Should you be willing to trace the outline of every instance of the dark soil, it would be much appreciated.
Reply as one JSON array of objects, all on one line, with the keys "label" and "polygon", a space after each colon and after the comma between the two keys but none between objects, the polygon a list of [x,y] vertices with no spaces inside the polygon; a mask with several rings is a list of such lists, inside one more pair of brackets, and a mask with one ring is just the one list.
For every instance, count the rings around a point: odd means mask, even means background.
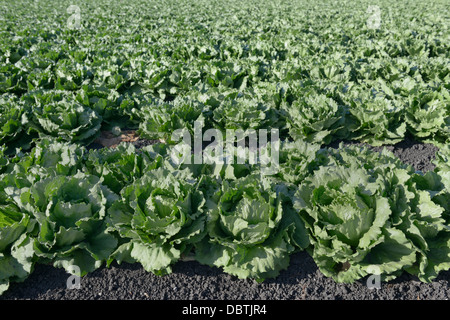
[{"label": "dark soil", "polygon": [[81,278],[80,289],[66,289],[66,283],[69,276],[64,270],[45,265],[38,265],[26,282],[18,284],[12,284],[10,288],[1,298],[6,299],[83,300],[212,300],[370,300],[445,300],[450,298],[449,284],[450,272],[443,272],[431,283],[423,283],[406,273],[392,282],[382,283],[380,289],[369,289],[364,279],[352,284],[338,284],[333,279],[324,277],[317,268],[311,257],[305,252],[300,252],[291,256],[291,265],[276,278],[267,280],[263,284],[252,280],[242,280],[224,273],[217,268],[202,265],[194,261],[180,262],[175,265],[172,274],[161,277],[147,272],[138,264],[114,264],[109,268],[101,268]]},{"label": "dark soil", "polygon": [[435,160],[435,155],[438,150],[436,146],[419,142],[411,138],[407,138],[401,142],[394,145],[389,145],[378,147],[374,147],[367,144],[354,141],[347,141],[349,140],[340,141],[335,141],[328,147],[337,148],[340,142],[342,142],[346,145],[355,145],[367,147],[372,150],[381,152],[385,148],[390,151],[401,160],[415,168],[415,170],[425,172],[433,170],[435,167],[431,161]]},{"label": "dark soil", "polygon": [[[269,279],[262,283],[251,280],[242,280],[224,273],[220,269],[202,265],[194,261],[179,262],[174,266],[172,274],[161,277],[147,272],[138,264],[112,264],[110,268],[103,267],[83,277],[79,289],[67,289],[67,280],[69,276],[64,270],[45,265],[37,265],[34,271],[24,283],[12,283],[10,288],[0,299],[87,300],[272,300],[426,300],[448,300],[450,296],[449,284],[450,280],[450,271],[442,272],[432,283],[422,283],[416,278],[405,273],[395,280],[381,284],[381,288],[368,289],[366,278],[351,284],[338,284],[333,279],[323,276],[310,256],[305,252],[300,252],[291,256],[290,266],[275,279]],[[434,168],[430,162],[434,159],[437,148],[431,145],[419,143],[412,140],[407,140],[394,146],[387,147],[404,162],[410,164],[417,170],[426,171]],[[354,144],[352,141],[345,144]]]}]

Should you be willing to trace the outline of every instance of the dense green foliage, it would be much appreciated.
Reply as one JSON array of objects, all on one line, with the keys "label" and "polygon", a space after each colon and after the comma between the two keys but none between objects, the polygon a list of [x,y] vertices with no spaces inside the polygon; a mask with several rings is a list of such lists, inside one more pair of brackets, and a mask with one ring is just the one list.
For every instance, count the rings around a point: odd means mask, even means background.
[{"label": "dense green foliage", "polygon": [[[272,278],[289,265],[289,254],[307,249],[323,273],[341,282],[350,282],[375,273],[387,281],[406,271],[428,282],[450,267],[450,123],[449,4],[445,1],[379,1],[380,26],[372,27],[371,1],[285,1],[188,0],[150,1],[21,0],[0,2],[0,293],[7,289],[11,281],[23,281],[32,271],[35,263],[51,263],[72,273],[72,265],[79,266],[83,275],[106,262],[138,262],[155,274],[168,274],[175,262],[187,256],[242,278]],[[206,129],[280,130],[279,163],[273,175],[265,175],[261,164],[220,163],[180,165],[174,161],[173,131],[182,129],[194,134],[196,120]],[[398,143],[408,137],[440,147],[434,162],[436,169],[425,174],[415,171],[387,152],[379,153],[356,147],[326,148],[333,141],[347,139],[379,146]],[[91,150],[90,145],[102,131],[126,129],[136,129],[142,138],[160,140],[154,146],[138,149],[127,143],[112,149]],[[247,147],[235,147],[248,155],[256,152]]]},{"label": "dense green foliage", "polygon": [[[53,136],[65,141],[87,144],[93,140],[101,127],[106,128],[116,125],[139,128],[143,137],[169,139],[173,130],[192,126],[195,120],[202,119],[209,126],[223,130],[235,128],[280,128],[283,137],[323,143],[342,138],[355,139],[377,145],[397,143],[409,134],[416,138],[442,146],[450,142],[448,17],[443,14],[450,7],[444,2],[399,1],[393,8],[389,2],[378,3],[381,19],[379,28],[371,28],[368,22],[373,17],[367,11],[370,3],[362,0],[342,2],[322,1],[311,3],[304,1],[261,2],[257,1],[157,1],[150,4],[146,1],[61,1],[17,2],[2,3],[0,51],[0,89],[1,99],[0,142],[11,148],[28,148],[26,133],[42,136]],[[67,12],[69,5],[78,6],[79,12]],[[71,28],[71,22],[79,18],[79,28]],[[35,21],[40,21],[39,28],[35,28]]]}]

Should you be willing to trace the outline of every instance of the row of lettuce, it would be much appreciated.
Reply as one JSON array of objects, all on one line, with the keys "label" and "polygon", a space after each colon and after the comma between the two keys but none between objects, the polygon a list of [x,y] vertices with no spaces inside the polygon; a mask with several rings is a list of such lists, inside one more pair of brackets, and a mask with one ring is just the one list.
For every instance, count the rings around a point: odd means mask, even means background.
[{"label": "row of lettuce", "polygon": [[137,128],[141,137],[149,139],[159,139],[171,143],[171,134],[178,129],[189,129],[193,134],[194,122],[199,121],[205,125],[204,129],[215,128],[224,132],[229,129],[257,130],[278,128],[282,138],[326,144],[339,139],[351,139],[376,145],[395,144],[410,136],[418,140],[442,146],[450,144],[450,93],[445,87],[435,88],[420,86],[415,82],[405,81],[396,89],[387,88],[382,80],[370,85],[356,85],[352,87],[326,89],[313,83],[291,82],[273,84],[269,83],[260,83],[251,90],[242,92],[238,89],[208,89],[193,92],[191,96],[178,96],[172,101],[165,101],[150,94],[119,94],[113,90],[85,86],[79,91],[48,90],[32,91],[18,97],[12,94],[0,95],[0,144],[7,146],[11,154],[17,147],[28,151],[33,138],[53,137],[65,142],[81,144],[87,146],[97,138],[102,130]]},{"label": "row of lettuce", "polygon": [[304,142],[285,142],[281,144],[279,169],[275,175],[263,175],[259,165],[230,163],[218,164],[176,164],[171,147],[166,144],[157,144],[136,150],[132,144],[123,143],[115,149],[88,150],[78,145],[43,139],[29,153],[0,158],[0,292],[7,290],[11,282],[24,281],[38,263],[49,263],[73,273],[73,265],[80,267],[80,277],[106,264],[138,261],[148,271],[158,275],[169,274],[174,263],[186,257],[191,257],[203,264],[222,268],[226,272],[241,278],[263,279],[274,277],[289,266],[290,254],[307,249],[323,273],[339,282],[353,282],[372,274],[380,275],[383,281],[387,281],[407,272],[426,282],[433,280],[441,271],[450,269],[450,153],[448,147],[440,150],[435,161],[436,169],[424,174],[416,171],[385,150],[381,154],[362,147],[340,145],[339,151]]}]

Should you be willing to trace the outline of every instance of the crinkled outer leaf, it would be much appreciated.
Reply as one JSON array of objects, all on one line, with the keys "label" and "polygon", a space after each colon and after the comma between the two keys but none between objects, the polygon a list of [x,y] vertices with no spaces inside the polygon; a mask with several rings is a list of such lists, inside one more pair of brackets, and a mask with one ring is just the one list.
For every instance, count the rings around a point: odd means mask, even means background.
[{"label": "crinkled outer leaf", "polygon": [[369,273],[371,270],[367,268],[377,266],[380,273],[385,275],[384,279],[389,280],[400,274],[400,270],[415,263],[416,261],[416,249],[413,244],[405,235],[402,231],[392,228],[385,228],[382,234],[384,237],[383,242],[374,247],[366,258],[364,262],[371,264],[365,267],[365,271]]},{"label": "crinkled outer leaf", "polygon": [[322,162],[325,164],[338,164],[347,167],[358,168],[362,168],[375,173],[376,169],[383,168],[382,173],[385,168],[396,168],[406,170],[408,174],[412,174],[414,171],[412,167],[403,162],[390,151],[384,148],[383,148],[381,152],[374,152],[366,147],[356,146],[346,146],[342,143],[340,143],[337,149],[330,148],[326,149],[322,149],[319,153],[323,159]]},{"label": "crinkled outer leaf", "polygon": [[123,262],[131,263],[135,263],[136,259],[132,258],[131,255],[131,251],[133,247],[133,242],[127,242],[118,246],[116,250],[111,254],[107,261],[107,266],[109,267],[115,260],[119,265]]},{"label": "crinkled outer leaf", "polygon": [[102,116],[104,122],[114,122],[121,116],[119,107],[120,103],[120,98],[122,98],[118,91],[114,89],[110,89],[103,86],[99,86],[83,85],[81,90],[79,90],[76,97],[77,101],[93,110],[98,114]]},{"label": "crinkled outer leaf", "polygon": [[433,162],[436,166],[435,170],[434,171],[441,177],[443,185],[444,185],[446,190],[450,192],[450,144],[448,144],[441,147],[436,153],[436,158]]},{"label": "crinkled outer leaf", "polygon": [[11,256],[15,258],[20,265],[21,266],[20,271],[21,272],[17,271],[16,276],[20,281],[24,280],[33,270],[35,262],[36,262],[34,249],[33,244],[33,239],[32,234],[24,233],[13,245],[11,249]]},{"label": "crinkled outer leaf", "polygon": [[13,204],[7,204],[5,205],[0,205],[0,252],[4,252],[8,245],[12,244],[15,241],[26,231],[30,222],[31,216],[24,214]]},{"label": "crinkled outer leaf", "polygon": [[96,260],[103,261],[109,258],[112,251],[116,249],[118,242],[115,236],[111,234],[106,230],[102,232],[97,234],[96,234],[83,243],[83,245],[86,249]]},{"label": "crinkled outer leaf", "polygon": [[[353,254],[350,248],[347,248],[350,257],[358,257],[358,262],[356,263],[350,259],[335,260],[338,256],[334,255],[329,251],[313,250],[313,258],[324,275],[331,277],[338,282],[350,283],[369,275],[373,274],[380,275],[383,281],[388,281],[395,278],[400,275],[403,269],[407,269],[416,262],[416,250],[413,245],[402,232],[396,229],[383,229],[382,234],[382,239],[374,246],[370,250],[363,258],[359,255]],[[331,254],[331,256],[327,257],[326,253]]]},{"label": "crinkled outer leaf", "polygon": [[19,282],[24,281],[30,274],[33,270],[35,261],[34,257],[33,242],[27,234],[23,234],[13,245],[10,252],[0,253],[0,293],[8,288],[10,281]]},{"label": "crinkled outer leaf", "polygon": [[143,265],[144,269],[148,271],[148,272],[152,272],[158,275],[162,275],[167,274],[172,272],[171,265],[175,262],[180,258],[180,251],[169,244],[165,244],[161,245],[157,244],[145,244],[137,242],[133,242],[133,247],[131,251],[131,256]]},{"label": "crinkled outer leaf", "polygon": [[74,270],[73,266],[76,266],[80,268],[80,274],[76,274],[81,277],[97,269],[101,266],[102,262],[101,260],[96,260],[90,253],[83,249],[74,248],[76,249],[71,250],[69,254],[63,255],[65,254],[56,255],[53,259],[53,265],[58,268],[64,268],[68,273],[72,273]]},{"label": "crinkled outer leaf", "polygon": [[[116,250],[118,241],[114,236],[104,231],[86,239],[78,242],[74,241],[70,246],[66,247],[64,252],[64,247],[60,246],[60,250],[54,259],[54,266],[64,268],[67,272],[71,273],[73,269],[71,266],[75,265],[80,267],[81,276],[93,271],[102,265],[102,263],[108,259],[113,251]],[[44,252],[42,256],[46,256]]]},{"label": "crinkled outer leaf", "polygon": [[[230,180],[241,178],[251,173],[258,165],[257,152],[247,147],[238,146],[237,148],[234,144],[220,143],[208,145],[203,151],[202,156],[202,164],[195,164],[195,157],[193,154],[189,159],[193,164],[183,164],[178,168],[187,168],[193,172],[194,176],[200,178],[203,176],[212,176],[219,179]],[[175,162],[171,158],[171,163]],[[187,152],[191,153],[190,148]]]},{"label": "crinkled outer leaf", "polygon": [[0,294],[1,294],[9,288],[10,279],[15,277],[17,273],[21,273],[22,266],[11,256],[0,253]]},{"label": "crinkled outer leaf", "polygon": [[233,252],[226,246],[221,245],[221,244],[209,241],[210,240],[206,238],[195,244],[195,256],[196,260],[203,264],[211,266],[223,267],[229,265],[231,262]]}]

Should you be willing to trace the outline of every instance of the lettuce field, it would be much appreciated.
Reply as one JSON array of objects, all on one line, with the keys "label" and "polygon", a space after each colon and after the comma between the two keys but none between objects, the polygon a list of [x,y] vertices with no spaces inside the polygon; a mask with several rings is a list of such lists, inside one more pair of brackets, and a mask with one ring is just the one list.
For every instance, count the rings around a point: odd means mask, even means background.
[{"label": "lettuce field", "polygon": [[[0,295],[14,282],[26,282],[38,264],[51,265],[81,277],[110,264],[138,263],[148,272],[165,277],[178,261],[194,260],[241,279],[273,279],[289,266],[292,254],[303,251],[309,254],[323,275],[339,283],[351,283],[375,275],[386,283],[406,273],[428,283],[450,268],[450,22],[448,1],[389,1],[223,0],[35,1],[0,1]],[[402,161],[385,147],[394,146],[407,140],[436,147],[431,170],[420,170]],[[101,144],[107,134],[118,143],[107,145]]]}]

